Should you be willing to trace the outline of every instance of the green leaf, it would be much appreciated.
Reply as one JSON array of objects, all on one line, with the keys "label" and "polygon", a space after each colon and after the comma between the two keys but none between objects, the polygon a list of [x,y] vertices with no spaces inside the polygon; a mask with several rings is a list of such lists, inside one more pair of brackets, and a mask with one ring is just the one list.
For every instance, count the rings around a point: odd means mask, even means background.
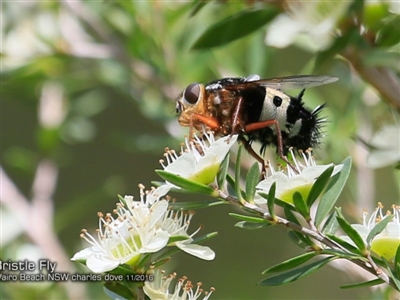
[{"label": "green leaf", "polygon": [[304,250],[305,248],[309,246],[309,244],[304,242],[300,239],[298,234],[293,230],[289,230],[288,233],[289,239],[297,246]]},{"label": "green leaf", "polygon": [[325,187],[329,180],[335,166],[331,166],[322,173],[317,179],[313,185],[311,189],[307,198],[307,206],[310,207],[315,201],[319,196]]},{"label": "green leaf", "polygon": [[352,227],[350,223],[349,223],[343,218],[337,216],[337,220],[340,226],[345,233],[355,244],[359,250],[363,253],[367,251],[365,243],[363,239],[356,230]]},{"label": "green leaf", "polygon": [[152,262],[151,266],[155,267],[159,267],[163,265],[169,261],[170,261],[170,257],[166,257],[168,258],[159,259],[153,262]]},{"label": "green leaf", "polygon": [[397,278],[396,277],[393,272],[390,264],[386,259],[382,258],[386,266],[386,270],[388,271],[391,282],[393,282],[395,286],[396,290],[400,292],[400,280]]},{"label": "green leaf", "polygon": [[284,207],[285,217],[286,215],[287,220],[296,224],[300,225],[299,221],[298,220],[294,214],[293,214],[292,210],[286,207]]},{"label": "green leaf", "polygon": [[170,202],[169,205],[173,210],[193,210],[205,208],[226,204],[226,201],[204,201],[200,202]]},{"label": "green leaf", "polygon": [[320,227],[319,226],[330,211],[334,206],[339,196],[343,189],[349,175],[351,168],[351,157],[348,157],[342,162],[343,166],[341,171],[333,176],[330,181],[328,185],[327,189],[322,197],[317,209],[315,220],[316,227]]},{"label": "green leaf", "polygon": [[[284,201],[277,198],[275,198],[275,204],[285,209],[286,208],[288,210],[295,210],[295,208],[293,204],[290,204]],[[259,194],[261,194],[260,192]]]},{"label": "green leaf", "polygon": [[322,233],[326,234],[330,234],[332,235],[336,233],[339,226],[337,219],[336,220],[337,215],[336,211],[330,215],[324,225],[322,229]]},{"label": "green leaf", "polygon": [[252,203],[254,199],[254,197],[256,190],[256,186],[260,180],[260,176],[259,163],[255,162],[251,167],[248,172],[246,178],[246,200]]},{"label": "green leaf", "polygon": [[170,244],[180,241],[186,240],[189,238],[186,236],[171,236],[168,241],[168,244]]},{"label": "green leaf", "polygon": [[302,196],[299,192],[296,191],[293,195],[293,204],[294,204],[297,211],[299,213],[304,217],[306,221],[308,221],[310,220],[309,209],[306,204]]},{"label": "green leaf", "polygon": [[256,217],[247,216],[234,213],[229,213],[229,215],[240,220],[248,222],[257,223],[268,223],[268,221],[262,218]]},{"label": "green leaf", "polygon": [[220,168],[217,174],[217,184],[220,190],[221,189],[222,189],[224,185],[226,178],[227,173],[229,165],[230,158],[230,154],[228,153],[225,157],[220,166]]},{"label": "green leaf", "polygon": [[241,163],[240,163],[243,146],[241,144],[238,149],[236,164],[235,169],[235,184],[234,189],[235,187],[235,192],[240,202],[242,202],[244,201],[240,187],[240,169]]},{"label": "green leaf", "polygon": [[389,215],[384,218],[378,223],[377,223],[369,233],[366,239],[367,246],[368,245],[370,245],[370,243],[375,236],[383,231],[386,227],[389,222],[393,219],[394,215]]},{"label": "green leaf", "polygon": [[243,10],[216,23],[209,27],[199,38],[192,47],[192,49],[208,49],[210,48],[224,45],[250,34],[271,21],[279,12],[278,8],[274,6],[269,6],[264,9],[255,9]]},{"label": "green leaf", "polygon": [[209,1],[197,0],[198,1],[193,1],[195,5],[190,13],[190,17],[192,17],[196,15],[208,2],[209,4]]},{"label": "green leaf", "polygon": [[325,254],[337,257],[338,258],[344,258],[349,260],[351,259],[355,260],[355,259],[359,260],[368,261],[366,258],[357,254],[345,252],[341,250],[339,250],[327,248],[328,249],[322,249],[324,250],[320,251],[320,254]]},{"label": "green leaf", "polygon": [[242,221],[241,221],[237,223],[236,222],[235,227],[236,227],[244,229],[250,229],[248,230],[259,229],[267,226],[271,226],[273,224],[269,223],[257,223]]},{"label": "green leaf", "polygon": [[396,273],[398,278],[400,278],[400,245],[399,245],[396,251],[395,258],[394,257],[395,269]]},{"label": "green leaf", "polygon": [[261,281],[258,285],[270,286],[274,286],[281,285],[289,283],[294,282],[316,271],[335,259],[334,257],[326,257],[326,258],[314,262],[302,267],[292,270],[283,273],[275,276],[270,277]]},{"label": "green leaf", "polygon": [[179,187],[180,187],[188,192],[204,194],[209,195],[214,197],[218,196],[218,193],[213,189],[208,186],[191,181],[175,174],[170,173],[163,170],[156,170],[156,173],[165,180]]},{"label": "green leaf", "polygon": [[228,185],[228,194],[233,196],[236,197],[237,197],[235,189],[236,183],[234,178],[228,173],[226,177],[226,178]]},{"label": "green leaf", "polygon": [[[306,246],[314,247],[315,245],[313,241],[307,236],[302,234],[299,232],[292,230],[293,231],[288,231],[290,232],[288,233],[293,232],[292,234],[293,234]],[[298,243],[295,244],[299,245]],[[293,240],[293,241],[297,242],[294,240]],[[305,249],[305,247],[302,248]]]},{"label": "green leaf", "polygon": [[275,211],[274,208],[275,200],[276,186],[276,182],[274,182],[271,186],[271,187],[268,193],[267,200],[267,204],[268,210],[271,216],[271,218],[276,219]]},{"label": "green leaf", "polygon": [[373,280],[361,283],[353,284],[343,286],[339,287],[342,289],[346,289],[362,287],[368,287],[378,285],[386,282],[382,281],[384,280],[378,278]]},{"label": "green leaf", "polygon": [[338,237],[334,235],[326,234],[327,238],[328,237],[335,242],[341,246],[345,249],[353,253],[355,253],[361,255],[363,255],[362,254],[359,249],[345,241]]},{"label": "green leaf", "polygon": [[315,252],[308,252],[296,257],[290,259],[271,267],[263,271],[262,274],[281,272],[285,271],[289,269],[292,269],[304,263],[317,255],[316,254]]}]

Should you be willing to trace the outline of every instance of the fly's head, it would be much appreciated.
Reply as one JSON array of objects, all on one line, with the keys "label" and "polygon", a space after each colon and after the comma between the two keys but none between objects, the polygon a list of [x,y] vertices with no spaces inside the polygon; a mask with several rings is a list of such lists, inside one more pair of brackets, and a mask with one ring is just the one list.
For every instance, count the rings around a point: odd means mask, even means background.
[{"label": "fly's head", "polygon": [[192,116],[194,114],[202,115],[206,115],[206,108],[204,104],[205,90],[204,85],[199,83],[192,83],[180,94],[176,100],[176,112],[178,116],[178,121],[181,126],[191,126],[191,125],[195,126],[197,124],[191,124]]}]

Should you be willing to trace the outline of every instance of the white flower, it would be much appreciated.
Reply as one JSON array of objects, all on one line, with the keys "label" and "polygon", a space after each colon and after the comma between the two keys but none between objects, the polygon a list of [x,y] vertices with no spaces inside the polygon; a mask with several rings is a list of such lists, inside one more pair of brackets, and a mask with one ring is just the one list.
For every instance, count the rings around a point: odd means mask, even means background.
[{"label": "white flower", "polygon": [[153,253],[159,251],[167,245],[169,238],[169,233],[157,226],[168,212],[168,201],[159,199],[166,190],[164,186],[162,189],[155,189],[146,195],[143,191],[144,187],[140,185],[141,195],[141,201],[133,201],[133,196],[125,196],[124,199],[126,205],[121,201],[114,212],[118,217],[113,218],[111,214],[104,215],[99,213],[98,241],[84,229],[81,236],[92,245],[92,246],[81,251],[75,254],[72,260],[86,260],[86,266],[95,273],[107,272],[116,268],[121,264],[127,264],[133,267],[143,253]]},{"label": "white flower", "polygon": [[190,235],[187,232],[191,220],[194,214],[193,211],[186,212],[182,211],[174,212],[176,211],[169,211],[169,214],[162,220],[160,228],[166,231],[170,234],[170,238],[176,241],[171,244],[176,246],[183,251],[189,254],[205,260],[213,260],[215,257],[215,252],[207,246],[203,246],[195,244],[192,244],[193,240],[192,237],[202,228],[200,228]]},{"label": "white flower", "polygon": [[150,299],[155,300],[194,300],[199,299],[203,294],[204,296],[202,300],[208,300],[215,289],[211,288],[209,293],[205,292],[201,289],[202,283],[198,282],[195,291],[192,282],[187,280],[187,277],[183,277],[178,280],[175,286],[173,293],[169,293],[169,287],[172,281],[172,280],[176,278],[176,272],[168,276],[164,276],[162,271],[156,270],[154,276],[154,280],[145,282],[143,289],[145,293]]},{"label": "white flower", "polygon": [[400,126],[390,125],[392,126],[387,125],[377,132],[375,134],[369,144],[373,147],[370,153],[367,157],[367,166],[371,168],[379,168],[391,165],[400,162]]},{"label": "white flower", "polygon": [[[259,183],[256,187],[259,192],[268,193],[273,183],[276,182],[276,190],[275,197],[288,203],[293,203],[293,194],[296,192],[302,193],[303,199],[307,199],[307,198],[312,186],[317,178],[327,169],[334,164],[324,165],[317,165],[310,152],[306,150],[306,153],[302,152],[302,155],[305,165],[299,162],[291,150],[296,169],[300,171],[299,175],[289,166],[287,166],[286,172],[282,171],[275,171],[270,164],[268,171],[272,174]],[[266,200],[258,195],[255,198],[255,203],[259,205],[265,205]],[[336,165],[331,176],[335,175],[336,173],[340,171],[343,165]]]},{"label": "white flower", "polygon": [[207,185],[213,182],[218,171],[220,165],[223,160],[236,140],[238,135],[234,135],[221,138],[216,141],[212,133],[203,134],[206,140],[202,140],[196,136],[194,140],[189,142],[186,137],[185,143],[181,150],[182,154],[178,156],[175,151],[167,148],[164,156],[168,164],[164,164],[164,160],[160,160],[161,165],[163,166],[164,170],[170,173],[178,175],[186,179],[199,183]]},{"label": "white flower", "polygon": [[[386,260],[390,261],[394,258],[396,251],[400,244],[400,206],[392,205],[394,218],[387,225],[383,231],[374,237],[370,243],[371,247],[371,250],[380,256],[384,257]],[[385,216],[382,211],[383,207],[381,203],[378,203],[378,206],[375,210],[371,215],[369,219],[367,219],[368,213],[364,210],[362,219],[364,224],[354,224],[350,225],[359,233],[359,235],[363,238],[365,242],[369,234],[378,223],[392,214],[389,211]],[[354,245],[350,238],[346,236],[341,236],[341,238],[350,243]]]}]

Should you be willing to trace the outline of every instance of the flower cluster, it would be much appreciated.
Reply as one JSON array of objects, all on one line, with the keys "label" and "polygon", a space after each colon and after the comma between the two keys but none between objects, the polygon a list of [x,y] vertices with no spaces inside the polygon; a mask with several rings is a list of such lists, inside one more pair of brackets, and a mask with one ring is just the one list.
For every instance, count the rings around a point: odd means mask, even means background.
[{"label": "flower cluster", "polygon": [[[391,262],[394,259],[397,249],[400,245],[400,206],[392,205],[392,212],[388,211],[384,216],[383,211],[383,207],[381,203],[378,203],[378,206],[368,219],[367,211],[363,211],[362,224],[353,224],[351,225],[359,234],[364,240],[366,242],[369,233],[373,230],[376,225],[393,214],[393,219],[388,223],[383,231],[375,236],[370,243],[371,251]],[[346,236],[342,236],[341,238],[352,244],[354,243]]]},{"label": "flower cluster", "polygon": [[[122,264],[128,264],[134,271],[137,263],[144,254],[157,252],[168,246],[176,246],[180,249],[199,258],[210,260],[214,259],[215,253],[208,247],[192,244],[193,236],[198,230],[190,236],[187,232],[192,214],[186,215],[182,212],[175,213],[170,210],[167,199],[160,199],[168,192],[169,187],[165,185],[144,193],[144,186],[140,185],[140,201],[134,201],[132,196],[125,196],[114,211],[115,218],[110,213],[105,215],[99,212],[99,228],[97,232],[97,240],[84,229],[81,235],[92,246],[75,254],[72,260],[81,260],[86,261],[86,266],[95,273],[111,271]],[[180,240],[174,243],[169,240]]]},{"label": "flower cluster", "polygon": [[[276,198],[292,204],[293,202],[293,194],[296,192],[302,193],[303,199],[306,199],[316,179],[327,169],[334,164],[322,165],[317,165],[310,151],[300,152],[303,159],[303,163],[295,157],[292,149],[290,149],[293,158],[294,164],[297,170],[293,170],[292,166],[287,166],[286,170],[276,171],[270,163],[268,166],[266,178],[259,183],[256,187],[259,192],[268,193],[273,183],[276,183]],[[266,200],[261,197],[256,197],[255,202],[259,205],[264,205]],[[331,175],[332,176],[339,172],[343,165],[336,165]]]},{"label": "flower cluster", "polygon": [[235,143],[238,136],[234,135],[216,140],[211,132],[204,133],[203,140],[196,136],[194,140],[185,139],[185,143],[181,147],[181,154],[179,157],[174,150],[167,148],[164,155],[165,160],[159,160],[165,171],[182,177],[194,182],[207,185],[213,182],[218,171],[221,163],[231,148]]},{"label": "flower cluster", "polygon": [[154,281],[146,281],[143,289],[146,294],[150,299],[167,300],[193,300],[200,299],[201,295],[205,295],[202,300],[208,300],[215,288],[211,288],[209,293],[201,289],[202,283],[198,282],[195,290],[191,281],[187,280],[187,277],[183,277],[177,280],[174,291],[171,294],[169,291],[169,287],[171,283],[176,277],[176,273],[171,274],[168,276],[164,276],[164,271],[156,270],[154,275],[155,275]]}]

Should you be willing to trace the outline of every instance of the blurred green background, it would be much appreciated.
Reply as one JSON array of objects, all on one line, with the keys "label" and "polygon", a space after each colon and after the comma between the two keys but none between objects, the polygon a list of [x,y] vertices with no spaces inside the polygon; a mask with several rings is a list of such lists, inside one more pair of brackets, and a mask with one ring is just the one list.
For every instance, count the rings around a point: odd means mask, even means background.
[{"label": "blurred green background", "polygon": [[[48,258],[59,263],[57,271],[88,272],[83,266],[68,261],[76,251],[87,246],[78,236],[82,227],[93,233],[98,223],[97,211],[110,212],[117,201],[117,194],[139,196],[137,185],[141,182],[149,188],[152,181],[160,180],[154,172],[166,146],[177,149],[188,129],[179,127],[175,114],[175,98],[189,83],[210,81],[221,77],[259,74],[263,78],[305,74],[319,74],[339,77],[338,83],[307,90],[304,99],[310,109],[327,101],[325,136],[314,156],[322,163],[339,163],[350,154],[354,162],[350,179],[338,203],[352,223],[359,222],[364,208],[372,212],[379,200],[388,210],[392,204],[399,204],[399,174],[390,163],[374,169],[367,167],[368,143],[376,131],[388,124],[399,124],[400,98],[399,82],[400,64],[400,3],[381,1],[321,1],[317,2],[265,1],[190,1],[177,2],[155,1],[49,1],[45,2],[2,2],[1,123],[1,260]],[[182,253],[175,256],[165,267],[166,271],[188,276],[193,282],[202,281],[205,291],[214,286],[217,290],[210,299],[380,299],[382,292],[365,289],[341,290],[339,286],[364,280],[355,267],[344,265],[329,266],[294,284],[272,288],[257,286],[263,270],[301,252],[289,240],[284,227],[247,231],[232,227],[237,221],[227,216],[238,209],[227,205],[198,211],[192,222],[193,231],[201,224],[205,226],[201,233],[218,231],[219,235],[207,243],[217,254],[215,261],[205,262]],[[107,299],[99,283],[0,283],[1,299]],[[172,194],[178,201],[201,200],[197,195]],[[276,156],[272,150],[266,155]]]}]

